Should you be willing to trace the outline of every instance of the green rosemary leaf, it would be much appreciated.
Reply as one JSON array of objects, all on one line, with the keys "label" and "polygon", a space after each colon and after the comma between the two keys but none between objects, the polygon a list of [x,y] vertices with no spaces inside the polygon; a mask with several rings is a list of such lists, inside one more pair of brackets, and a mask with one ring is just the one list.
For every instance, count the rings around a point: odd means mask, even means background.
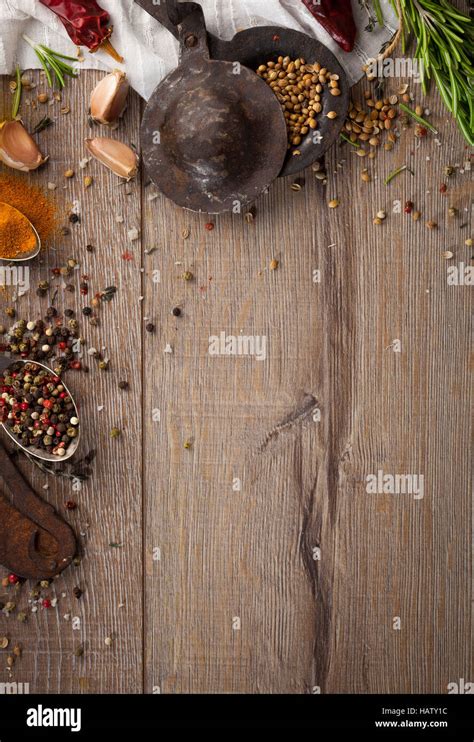
[{"label": "green rosemary leaf", "polygon": [[[474,71],[472,60],[474,56],[474,24],[469,15],[454,7],[450,0],[401,0],[392,4],[397,12],[401,14],[402,40],[410,33],[414,34],[417,44],[415,56],[423,61],[424,71],[422,82],[423,91],[427,91],[427,82],[432,75],[446,107],[451,111],[467,141],[471,145],[474,138],[474,108],[472,82]],[[430,128],[428,122],[422,120],[418,122]],[[409,108],[406,112],[415,117]],[[403,42],[402,49],[406,49]]]},{"label": "green rosemary leaf", "polygon": [[380,3],[380,0],[373,0],[373,4],[379,26],[383,26],[384,24],[384,19],[383,14]]},{"label": "green rosemary leaf", "polygon": [[413,110],[403,103],[398,104],[402,110],[416,120],[418,123],[432,131],[434,133],[438,133],[434,126],[422,117],[417,114]]},{"label": "green rosemary leaf", "polygon": [[340,136],[342,139],[350,144],[355,147],[358,148],[360,147],[360,144],[356,142],[352,142],[350,138],[346,136],[342,131],[340,135]]},{"label": "green rosemary leaf", "polygon": [[40,46],[43,50],[49,54],[53,55],[60,58],[72,61],[77,62],[77,58],[75,57],[65,55],[59,52],[57,52],[53,50],[45,45],[41,44]]}]

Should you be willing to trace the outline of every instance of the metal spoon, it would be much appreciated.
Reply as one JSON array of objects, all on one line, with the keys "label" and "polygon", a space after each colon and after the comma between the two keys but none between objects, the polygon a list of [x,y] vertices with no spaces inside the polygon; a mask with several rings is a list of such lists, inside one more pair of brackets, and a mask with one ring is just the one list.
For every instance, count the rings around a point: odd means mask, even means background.
[{"label": "metal spoon", "polygon": [[[66,461],[73,456],[79,446],[80,434],[80,425],[77,436],[70,444],[66,451],[65,455],[61,457],[49,453],[37,448],[23,446],[16,437],[4,423],[0,423],[1,426],[16,445],[26,453],[37,458],[50,463],[58,463]],[[33,363],[49,372],[52,376],[58,376],[51,369],[38,361],[13,359],[6,356],[0,356],[0,374],[9,367],[16,365],[24,365],[28,363]],[[78,418],[77,406],[71,393],[62,379],[61,383],[73,403],[76,416]]]},{"label": "metal spoon", "polygon": [[11,258],[2,258],[0,253],[0,261],[12,262],[16,263],[23,262],[30,260],[36,257],[39,253],[41,249],[41,240],[38,233],[36,229],[30,221],[24,214],[14,207],[9,204],[0,201],[0,208],[4,206],[17,212],[29,225],[36,239],[36,246],[33,250],[26,254],[26,256],[23,252],[21,257]]}]

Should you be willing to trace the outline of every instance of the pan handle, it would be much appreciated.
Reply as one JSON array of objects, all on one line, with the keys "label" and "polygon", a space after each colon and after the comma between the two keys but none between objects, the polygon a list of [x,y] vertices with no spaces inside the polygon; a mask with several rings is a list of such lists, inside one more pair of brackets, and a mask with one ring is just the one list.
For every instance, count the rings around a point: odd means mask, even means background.
[{"label": "pan handle", "polygon": [[141,7],[160,23],[178,39],[180,38],[178,26],[187,16],[200,9],[199,5],[193,2],[179,2],[179,0],[135,0],[136,4]]},{"label": "pan handle", "polygon": [[76,552],[76,539],[69,525],[55,513],[53,507],[41,499],[26,481],[14,463],[9,452],[0,440],[0,467],[1,477],[13,496],[11,504],[0,493],[0,562],[20,577],[40,579],[55,576],[70,564]]}]

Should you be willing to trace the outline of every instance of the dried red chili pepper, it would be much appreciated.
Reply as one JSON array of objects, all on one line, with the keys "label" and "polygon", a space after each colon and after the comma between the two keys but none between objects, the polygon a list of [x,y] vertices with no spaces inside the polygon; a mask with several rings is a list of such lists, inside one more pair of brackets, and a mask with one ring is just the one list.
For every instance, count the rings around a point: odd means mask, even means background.
[{"label": "dried red chili pepper", "polygon": [[78,46],[85,46],[93,53],[99,49],[108,53],[118,62],[123,62],[123,58],[119,55],[110,42],[110,37],[114,28],[110,25],[110,15],[99,6],[96,0],[40,0],[41,4],[47,7],[59,17],[73,42]]},{"label": "dried red chili pepper", "polygon": [[313,0],[301,0],[313,16],[325,29],[341,47],[345,51],[352,51],[354,45],[356,33],[356,28],[352,11],[351,0],[320,0],[316,2]]}]

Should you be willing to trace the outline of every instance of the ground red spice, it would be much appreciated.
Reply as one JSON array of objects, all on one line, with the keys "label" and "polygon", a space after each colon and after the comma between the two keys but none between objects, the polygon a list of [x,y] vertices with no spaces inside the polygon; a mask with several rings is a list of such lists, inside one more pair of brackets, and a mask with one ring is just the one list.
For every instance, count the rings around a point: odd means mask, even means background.
[{"label": "ground red spice", "polygon": [[43,247],[47,246],[48,241],[55,235],[59,226],[58,206],[53,198],[41,188],[28,182],[26,175],[14,174],[4,170],[0,175],[0,201],[9,204],[17,209],[27,217],[37,230],[41,239]]}]

